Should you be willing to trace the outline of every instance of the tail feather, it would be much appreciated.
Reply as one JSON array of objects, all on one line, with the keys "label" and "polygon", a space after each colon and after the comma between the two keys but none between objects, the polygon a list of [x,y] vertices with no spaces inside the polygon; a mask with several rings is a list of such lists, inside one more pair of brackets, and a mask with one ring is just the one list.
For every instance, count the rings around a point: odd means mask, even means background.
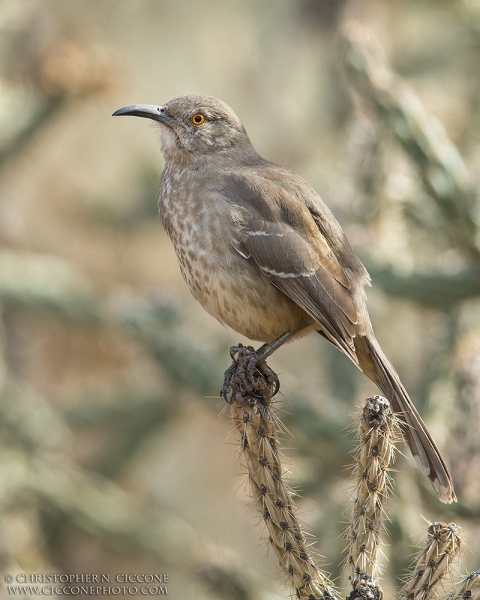
[{"label": "tail feather", "polygon": [[452,479],[448,469],[434,441],[427,428],[404,388],[396,371],[383,352],[375,339],[364,338],[367,343],[370,357],[375,369],[375,374],[368,367],[364,369],[362,364],[364,360],[359,357],[360,366],[370,378],[374,380],[381,392],[391,403],[393,410],[405,424],[404,433],[407,443],[418,466],[429,478],[441,501],[446,503],[450,503],[456,500]]}]

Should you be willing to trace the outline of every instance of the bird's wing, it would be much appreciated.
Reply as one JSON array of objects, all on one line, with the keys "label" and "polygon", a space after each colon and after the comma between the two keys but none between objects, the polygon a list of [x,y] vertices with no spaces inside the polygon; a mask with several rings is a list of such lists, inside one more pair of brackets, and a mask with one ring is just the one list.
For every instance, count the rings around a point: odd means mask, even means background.
[{"label": "bird's wing", "polygon": [[244,258],[253,261],[262,274],[313,318],[321,327],[323,333],[331,342],[358,364],[353,341],[357,319],[357,314],[352,299],[349,280],[336,258],[320,234],[314,238],[315,245],[311,244],[293,227],[282,221],[272,222],[259,218],[246,221],[242,234],[242,240],[234,244],[235,248]]}]

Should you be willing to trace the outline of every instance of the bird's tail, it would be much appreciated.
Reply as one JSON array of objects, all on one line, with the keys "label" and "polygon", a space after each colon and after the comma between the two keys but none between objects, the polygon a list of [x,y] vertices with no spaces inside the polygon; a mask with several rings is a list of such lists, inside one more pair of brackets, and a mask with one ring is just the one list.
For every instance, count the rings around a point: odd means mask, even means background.
[{"label": "bird's tail", "polygon": [[375,338],[369,336],[362,339],[362,346],[367,345],[368,349],[362,348],[363,352],[357,352],[361,368],[369,378],[374,381],[383,395],[390,401],[393,410],[404,423],[403,432],[409,447],[418,466],[429,478],[441,501],[446,503],[450,503],[456,500],[452,479],[448,469],[434,441],[427,428],[404,388],[396,371],[383,352]]}]

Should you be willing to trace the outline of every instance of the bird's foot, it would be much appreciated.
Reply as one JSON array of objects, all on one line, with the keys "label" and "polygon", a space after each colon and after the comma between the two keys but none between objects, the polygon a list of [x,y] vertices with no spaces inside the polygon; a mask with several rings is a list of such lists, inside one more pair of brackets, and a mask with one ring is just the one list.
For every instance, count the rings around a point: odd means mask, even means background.
[{"label": "bird's foot", "polygon": [[232,365],[225,371],[224,382],[221,392],[222,397],[228,402],[232,401],[233,396],[239,392],[242,398],[249,394],[260,398],[264,398],[266,393],[271,397],[278,393],[280,386],[278,377],[274,371],[269,367],[265,361],[266,357],[263,351],[263,347],[257,351],[251,346],[246,346],[240,345],[230,347],[230,354],[232,358]]}]

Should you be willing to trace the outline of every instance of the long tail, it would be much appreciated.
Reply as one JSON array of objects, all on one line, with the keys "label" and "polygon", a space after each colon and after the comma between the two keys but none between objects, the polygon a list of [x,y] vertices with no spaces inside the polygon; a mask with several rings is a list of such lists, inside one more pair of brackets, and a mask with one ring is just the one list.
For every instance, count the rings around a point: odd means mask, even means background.
[{"label": "long tail", "polygon": [[375,337],[362,337],[354,339],[360,367],[368,377],[374,381],[383,395],[391,402],[392,409],[405,424],[403,433],[414,458],[421,471],[428,476],[441,501],[446,503],[450,503],[456,500],[452,479],[448,469],[433,439],[402,384],[399,377],[394,368],[381,349]]}]

